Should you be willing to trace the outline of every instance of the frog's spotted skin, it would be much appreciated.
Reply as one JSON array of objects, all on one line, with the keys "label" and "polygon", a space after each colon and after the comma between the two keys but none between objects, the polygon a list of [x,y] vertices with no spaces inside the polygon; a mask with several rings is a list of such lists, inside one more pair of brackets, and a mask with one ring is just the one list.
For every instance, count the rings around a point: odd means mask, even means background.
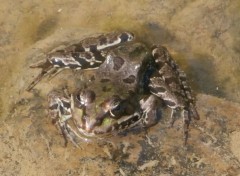
[{"label": "frog's spotted skin", "polygon": [[185,74],[179,68],[165,47],[161,46],[154,46],[151,52],[144,44],[132,42],[134,35],[128,32],[111,33],[85,39],[78,43],[57,51],[49,54],[47,59],[31,66],[33,68],[42,68],[42,72],[29,86],[26,90],[31,90],[41,79],[48,75],[53,75],[64,69],[77,69],[81,70],[96,69],[92,76],[94,81],[86,82],[85,88],[72,94],[66,93],[65,94],[54,91],[50,93],[48,97],[49,107],[49,114],[52,118],[54,123],[59,127],[63,134],[66,142],[69,138],[73,144],[78,146],[77,138],[101,137],[103,135],[119,132],[137,125],[141,125],[148,127],[157,123],[162,101],[172,109],[171,124],[172,126],[176,117],[180,115],[183,119],[184,137],[185,144],[188,136],[188,130],[191,118],[199,119],[191,93],[191,89],[187,84]]}]

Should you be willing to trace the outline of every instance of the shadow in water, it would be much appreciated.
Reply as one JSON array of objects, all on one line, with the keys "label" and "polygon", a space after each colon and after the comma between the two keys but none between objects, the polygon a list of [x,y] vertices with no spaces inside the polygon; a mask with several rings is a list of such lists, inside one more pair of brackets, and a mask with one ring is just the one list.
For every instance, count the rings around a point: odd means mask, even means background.
[{"label": "shadow in water", "polygon": [[36,31],[35,35],[33,35],[33,40],[36,41],[43,39],[48,36],[52,34],[57,27],[58,21],[58,17],[56,16],[51,16],[47,18],[42,21],[39,25]]},{"label": "shadow in water", "polygon": [[216,69],[214,64],[213,63],[213,58],[210,57],[212,56],[205,55],[195,54],[192,59],[189,60],[189,66],[186,71],[188,73],[188,77],[191,81],[192,80],[193,85],[193,89],[199,91],[197,92],[202,92],[204,93],[213,95],[221,97],[225,97],[224,92],[218,89],[219,83],[217,80],[216,76],[215,78]]}]

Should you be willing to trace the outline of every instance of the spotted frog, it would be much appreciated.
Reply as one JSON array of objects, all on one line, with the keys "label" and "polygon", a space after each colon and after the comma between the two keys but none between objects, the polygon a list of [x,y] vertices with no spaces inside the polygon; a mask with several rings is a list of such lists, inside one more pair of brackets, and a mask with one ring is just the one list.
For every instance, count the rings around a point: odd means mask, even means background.
[{"label": "spotted frog", "polygon": [[[184,144],[187,141],[189,125],[192,118],[199,119],[194,100],[192,96],[191,90],[187,83],[185,74],[179,68],[165,47],[159,45],[153,46],[150,50],[146,45],[133,41],[135,37],[131,32],[113,32],[84,39],[78,43],[69,46],[62,50],[58,50],[48,55],[47,59],[43,60],[38,63],[31,65],[32,68],[42,68],[42,71],[36,79],[28,86],[27,90],[30,91],[43,77],[55,75],[64,69],[74,69],[84,71],[85,75],[84,87],[72,93],[65,91],[54,90],[48,94],[49,114],[53,122],[61,131],[65,139],[65,144],[69,139],[74,145],[79,146],[78,141],[79,138],[87,139],[93,137],[102,137],[110,134],[117,133],[138,125],[145,127],[149,127],[155,125],[158,121],[163,103],[172,109],[170,124],[173,125],[175,119],[180,115],[183,119]],[[93,70],[89,74],[87,70]]]}]

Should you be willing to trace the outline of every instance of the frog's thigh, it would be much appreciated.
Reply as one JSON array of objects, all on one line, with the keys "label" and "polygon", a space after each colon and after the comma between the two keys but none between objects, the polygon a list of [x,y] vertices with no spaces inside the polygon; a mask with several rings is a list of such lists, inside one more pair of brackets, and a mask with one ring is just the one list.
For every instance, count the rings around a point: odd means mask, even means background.
[{"label": "frog's thigh", "polygon": [[149,86],[150,92],[163,100],[164,100],[165,104],[171,108],[175,108],[178,107],[179,101],[178,102],[178,97],[173,93],[169,87],[161,77],[152,77],[150,80]]}]

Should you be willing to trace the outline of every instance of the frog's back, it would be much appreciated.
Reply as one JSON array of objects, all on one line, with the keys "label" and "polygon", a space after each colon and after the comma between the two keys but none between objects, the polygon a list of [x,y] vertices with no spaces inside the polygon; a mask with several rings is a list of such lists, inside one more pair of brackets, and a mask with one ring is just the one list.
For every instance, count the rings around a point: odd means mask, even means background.
[{"label": "frog's back", "polygon": [[126,90],[131,90],[135,92],[139,87],[139,83],[143,78],[143,77],[140,72],[142,72],[143,63],[151,57],[151,56],[147,49],[145,45],[140,43],[129,43],[131,44],[120,46],[116,48],[115,48],[109,52],[108,53],[106,57],[106,61],[102,64],[96,72],[96,76],[98,76],[99,77],[101,82],[110,82],[119,88],[119,90],[117,91]]}]

